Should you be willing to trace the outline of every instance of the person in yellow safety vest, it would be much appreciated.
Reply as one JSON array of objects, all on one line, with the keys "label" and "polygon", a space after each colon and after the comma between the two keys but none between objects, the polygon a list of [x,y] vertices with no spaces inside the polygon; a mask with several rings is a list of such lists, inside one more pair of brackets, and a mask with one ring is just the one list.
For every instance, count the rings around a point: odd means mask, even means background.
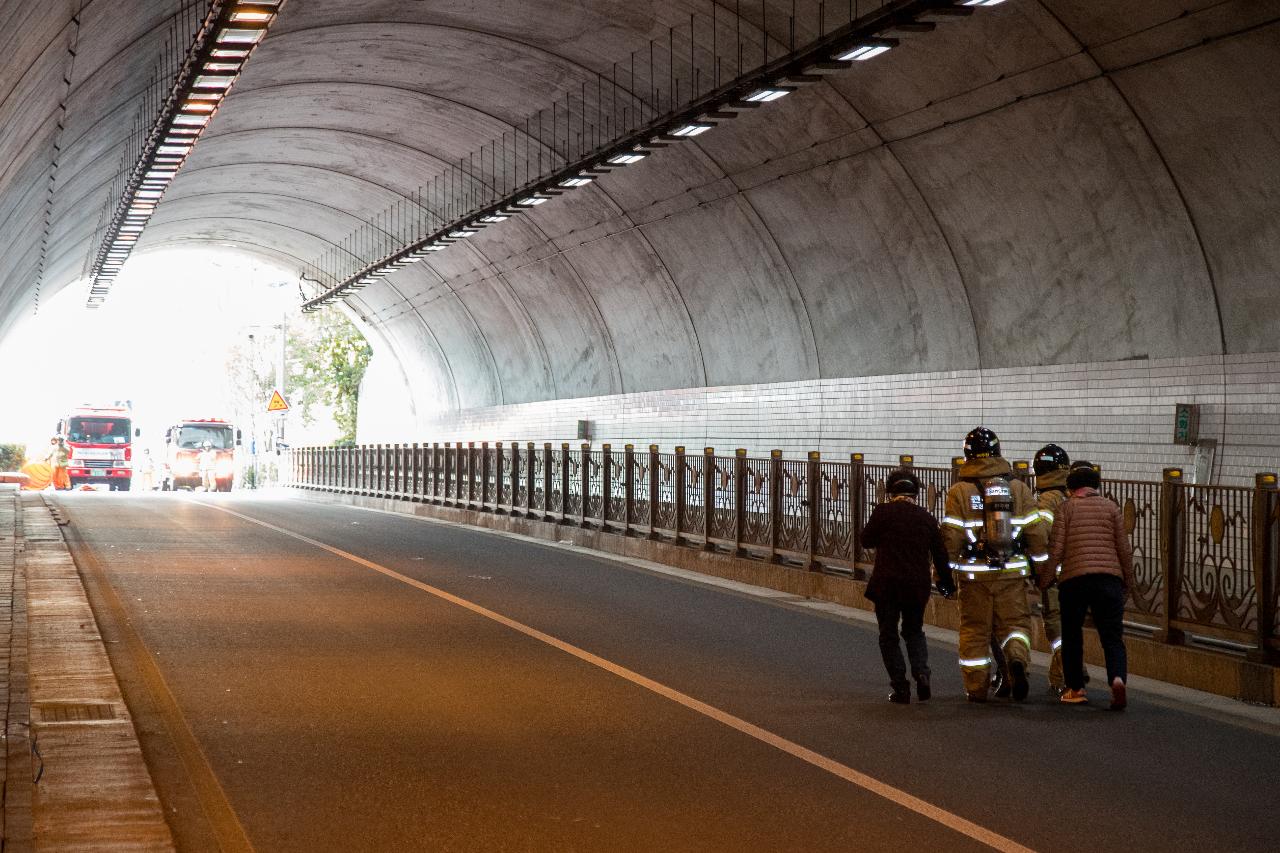
[{"label": "person in yellow safety vest", "polygon": [[[1069,455],[1060,446],[1050,443],[1041,448],[1035,455],[1033,462],[1038,510],[1043,524],[1046,540],[1050,539],[1056,514],[1067,498],[1066,481],[1070,465]],[[1041,593],[1042,617],[1046,639],[1051,648],[1051,661],[1048,675],[1051,693],[1059,697],[1065,690],[1061,657],[1061,618],[1056,584]]]},{"label": "person in yellow safety vest", "polygon": [[1011,465],[1002,457],[998,436],[988,428],[978,426],[967,435],[964,444],[965,461],[958,471],[958,481],[947,491],[941,528],[959,591],[959,656],[966,693],[971,702],[987,702],[993,661],[990,646],[994,633],[1006,657],[1012,682],[1012,697],[1019,702],[1030,692],[1027,671],[1030,661],[1031,615],[1025,578],[1036,576],[1032,566],[1047,560],[1047,536],[1030,487],[1013,477]]}]

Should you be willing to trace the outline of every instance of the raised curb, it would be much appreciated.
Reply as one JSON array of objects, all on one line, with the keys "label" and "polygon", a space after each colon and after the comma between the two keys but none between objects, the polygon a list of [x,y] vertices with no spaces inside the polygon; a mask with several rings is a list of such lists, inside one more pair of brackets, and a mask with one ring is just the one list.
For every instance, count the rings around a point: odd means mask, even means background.
[{"label": "raised curb", "polygon": [[28,640],[32,729],[43,765],[32,799],[33,832],[37,850],[80,851],[172,851],[174,846],[129,713],[119,689],[83,585],[60,530],[60,522],[40,495],[24,495],[20,500],[25,547],[18,560],[27,580]]},{"label": "raised curb", "polygon": [[[290,489],[287,494],[319,502],[343,504],[431,518],[572,545],[607,554],[654,562],[702,574],[868,611],[875,609],[865,597],[863,581],[704,550],[568,524],[528,519],[520,516],[436,505],[401,499],[324,492],[308,489]],[[1280,698],[1280,668],[1250,661],[1239,656],[1186,646],[1168,645],[1130,634],[1126,638],[1130,673],[1216,695],[1274,706]],[[957,631],[959,620],[956,603],[934,596],[926,610],[926,624]],[[1105,661],[1095,633],[1086,631],[1085,661],[1099,666]],[[1039,620],[1036,616],[1033,645],[1037,651],[1049,652]]]}]

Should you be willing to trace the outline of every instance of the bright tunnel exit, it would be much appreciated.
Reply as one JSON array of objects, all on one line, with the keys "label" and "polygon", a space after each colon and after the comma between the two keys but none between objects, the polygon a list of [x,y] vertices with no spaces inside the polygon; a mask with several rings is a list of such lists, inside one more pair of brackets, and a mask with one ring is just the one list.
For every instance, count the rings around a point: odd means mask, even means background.
[{"label": "bright tunnel exit", "polygon": [[[134,258],[106,303],[96,310],[85,309],[83,285],[71,285],[44,301],[39,313],[16,324],[0,344],[0,363],[5,364],[5,404],[0,410],[0,470],[16,470],[25,463],[47,462],[50,481],[56,468],[57,436],[64,438],[71,487],[150,489],[203,487],[199,455],[211,450],[209,488],[258,487],[277,481],[281,453],[289,447],[354,441],[359,387],[372,350],[354,326],[337,311],[301,315],[296,274],[232,249],[188,248],[148,252]],[[277,391],[289,404],[288,411],[267,412],[268,405]]]}]

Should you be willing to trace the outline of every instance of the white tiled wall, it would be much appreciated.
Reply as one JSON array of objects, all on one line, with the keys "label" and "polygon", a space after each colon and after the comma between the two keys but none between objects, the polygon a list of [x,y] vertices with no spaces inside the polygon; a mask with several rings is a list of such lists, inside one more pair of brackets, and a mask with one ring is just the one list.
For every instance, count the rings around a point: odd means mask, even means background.
[{"label": "white tiled wall", "polygon": [[593,442],[675,445],[728,451],[741,446],[756,454],[776,447],[796,457],[813,448],[832,460],[860,450],[870,462],[892,462],[901,453],[912,453],[920,465],[943,465],[960,452],[964,433],[981,423],[998,431],[1009,459],[1025,459],[1047,441],[1063,445],[1073,457],[1097,461],[1112,478],[1159,479],[1162,468],[1175,465],[1194,471],[1197,450],[1171,443],[1175,402],[1201,404],[1200,438],[1216,440],[1211,477],[1221,484],[1250,484],[1256,471],[1280,469],[1280,353],[1233,356],[1129,361],[820,380],[641,393],[539,402],[421,416],[415,435],[391,434],[362,418],[361,441],[576,441],[577,420],[591,420]]}]

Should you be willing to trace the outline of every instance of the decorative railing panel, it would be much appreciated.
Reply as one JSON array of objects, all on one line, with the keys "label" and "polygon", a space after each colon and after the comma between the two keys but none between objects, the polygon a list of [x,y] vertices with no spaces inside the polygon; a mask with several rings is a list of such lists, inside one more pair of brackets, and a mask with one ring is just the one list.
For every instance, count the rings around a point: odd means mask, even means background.
[{"label": "decorative railing panel", "polygon": [[1130,591],[1130,611],[1155,620],[1164,613],[1164,578],[1161,569],[1160,518],[1160,483],[1116,480],[1103,482],[1103,494],[1119,505],[1132,548],[1135,585]]},{"label": "decorative railing panel", "polygon": [[810,515],[808,462],[794,460],[783,460],[779,463],[780,523],[777,546],[781,549],[797,552],[807,552],[809,547]]},{"label": "decorative railing panel", "polygon": [[705,529],[706,510],[705,501],[705,455],[684,455],[683,460],[683,500],[681,524],[681,533],[702,536]]},{"label": "decorative railing panel", "polygon": [[737,461],[735,457],[727,457],[715,456],[714,461],[714,469],[712,473],[712,482],[714,490],[712,505],[711,534],[712,538],[733,543],[737,535]]},{"label": "decorative railing panel", "polygon": [[817,553],[822,557],[848,562],[854,561],[854,552],[852,539],[853,527],[850,515],[851,504],[850,463],[823,462],[819,468],[821,482],[814,491],[814,499],[818,501],[818,514],[819,526],[817,540]]},{"label": "decorative railing panel", "polygon": [[1257,596],[1250,557],[1250,529],[1253,493],[1251,489],[1208,486],[1181,486],[1185,493],[1186,520],[1183,543],[1183,566],[1176,618],[1242,632],[1253,632],[1257,626]]},{"label": "decorative railing panel", "polygon": [[771,463],[770,459],[749,458],[745,460],[744,479],[744,502],[742,542],[767,548],[772,546],[772,526],[771,521],[773,502],[772,488]]},{"label": "decorative railing panel", "polygon": [[[832,563],[855,564],[860,573],[875,556],[855,541],[871,512],[885,497],[885,478],[896,466],[867,464],[856,454],[851,462],[821,461],[815,453],[805,460],[640,451],[633,452],[513,446],[489,447],[451,443],[450,447],[398,445],[298,449],[284,461],[292,486],[371,495],[390,495],[492,510],[515,509],[567,524],[584,519],[607,520],[612,531],[646,532],[650,527],[699,545],[707,538],[774,559],[804,557],[806,567],[817,571]],[[1280,653],[1280,501],[1275,474],[1261,473],[1254,488],[1186,484],[1179,469],[1170,469],[1163,483],[1103,479],[1103,494],[1119,506],[1133,550],[1135,577],[1126,617],[1154,628],[1167,643],[1185,642],[1188,635],[1240,644],[1271,660]],[[948,468],[913,468],[923,485],[921,504],[939,517],[953,473]]]},{"label": "decorative railing panel", "polygon": [[676,520],[676,458],[674,454],[658,453],[657,469],[654,473],[657,484],[657,502],[654,515],[654,526],[659,529],[674,531]]},{"label": "decorative railing panel", "polygon": [[634,455],[632,465],[633,486],[632,491],[632,502],[634,517],[634,523],[641,525],[649,525],[651,504],[650,495],[652,473],[649,453],[637,451]]},{"label": "decorative railing panel", "polygon": [[604,460],[602,451],[590,451],[586,458],[587,470],[582,474],[587,480],[588,486],[584,494],[585,510],[584,517],[603,521],[604,495]]}]

